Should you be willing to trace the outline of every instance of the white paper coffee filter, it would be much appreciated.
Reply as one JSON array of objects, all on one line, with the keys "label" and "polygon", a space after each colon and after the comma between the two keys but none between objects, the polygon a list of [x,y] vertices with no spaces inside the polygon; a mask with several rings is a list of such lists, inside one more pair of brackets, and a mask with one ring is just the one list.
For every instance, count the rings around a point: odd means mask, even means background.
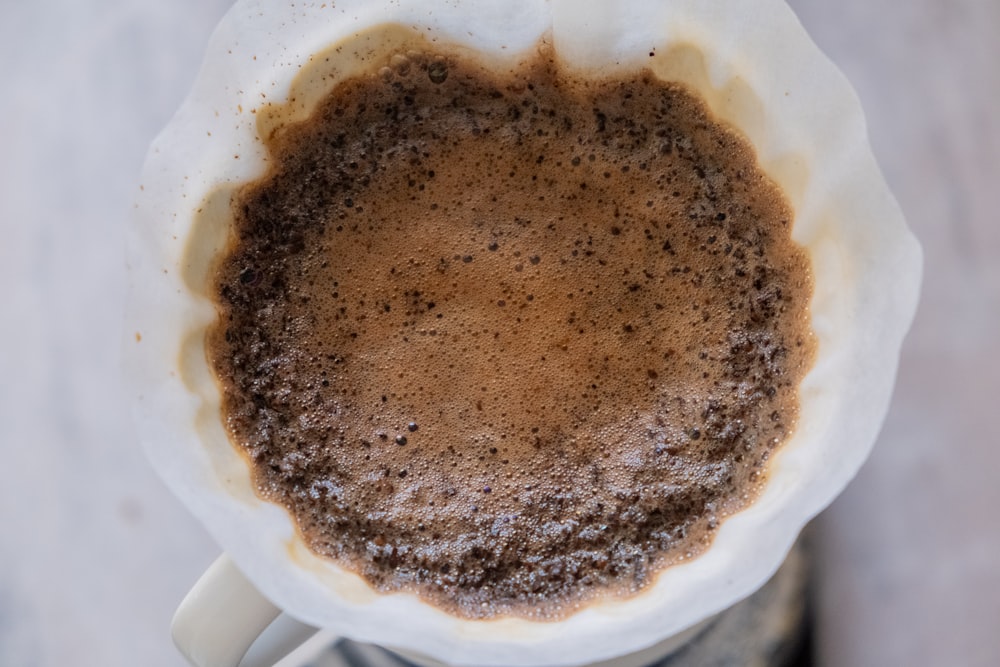
[{"label": "white paper coffee filter", "polygon": [[[843,489],[868,455],[887,409],[901,343],[916,308],[922,255],[872,157],[859,101],[843,76],[812,43],[789,8],[779,0],[647,1],[513,0],[478,2],[411,0],[343,0],[321,3],[262,2],[238,1],[215,31],[192,93],[149,151],[128,240],[129,290],[127,366],[135,395],[134,412],[145,449],[159,473],[262,592],[293,616],[358,640],[414,651],[457,666],[581,665],[642,649],[695,624],[753,592],[774,572],[802,527]],[[388,54],[372,28],[396,23],[446,47],[470,47],[490,62],[514,64],[544,43],[564,65],[588,73],[641,66],[697,89],[716,114],[741,130],[756,147],[761,165],[786,191],[796,212],[793,235],[810,253],[816,279],[811,321],[819,342],[816,364],[801,385],[800,427],[772,460],[768,485],[756,503],[723,523],[710,549],[690,562],[667,569],[638,597],[597,603],[559,623],[508,618],[477,622],[452,617],[408,594],[378,594],[358,577],[310,553],[299,539],[285,510],[255,497],[247,465],[228,440],[221,421],[218,388],[204,358],[204,331],[216,313],[196,276],[224,243],[222,232],[194,237],[196,217],[205,206],[225,206],[208,195],[264,174],[267,156],[258,134],[257,115],[286,102],[295,76],[314,59],[341,44],[339,65],[327,82],[386,64]]]}]

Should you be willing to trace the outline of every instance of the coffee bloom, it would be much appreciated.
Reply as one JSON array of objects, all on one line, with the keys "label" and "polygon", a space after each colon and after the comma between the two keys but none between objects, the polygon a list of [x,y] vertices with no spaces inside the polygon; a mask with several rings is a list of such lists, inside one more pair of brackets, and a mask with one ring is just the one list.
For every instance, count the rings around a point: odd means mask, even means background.
[{"label": "coffee bloom", "polygon": [[[835,498],[867,456],[888,406],[899,347],[916,308],[921,254],[872,158],[858,101],[843,77],[819,52],[782,2],[579,2],[538,0],[465,6],[444,2],[343,2],[302,6],[238,2],[215,32],[193,92],[149,152],[128,241],[130,277],[128,370],[135,394],[134,411],[145,449],[157,470],[265,596],[296,617],[355,639],[409,650],[453,664],[508,665],[566,665],[590,662],[640,650],[684,630],[750,593],[774,571],[803,524]],[[637,596],[597,600],[556,623],[512,617],[478,620],[457,618],[407,593],[378,593],[356,575],[307,548],[285,509],[257,497],[248,464],[231,443],[223,419],[220,388],[206,360],[206,333],[218,316],[208,285],[212,269],[229,242],[230,198],[217,196],[263,176],[272,162],[264,139],[305,118],[338,81],[391,66],[392,55],[415,34],[443,51],[463,51],[501,72],[540,52],[570,76],[596,79],[625,78],[644,68],[661,81],[680,83],[700,96],[713,114],[743,135],[755,149],[760,167],[784,191],[794,212],[792,236],[808,253],[815,283],[809,311],[817,343],[816,361],[800,385],[798,427],[769,463],[769,480],[755,502],[720,525],[711,546],[699,557],[666,569]]]}]

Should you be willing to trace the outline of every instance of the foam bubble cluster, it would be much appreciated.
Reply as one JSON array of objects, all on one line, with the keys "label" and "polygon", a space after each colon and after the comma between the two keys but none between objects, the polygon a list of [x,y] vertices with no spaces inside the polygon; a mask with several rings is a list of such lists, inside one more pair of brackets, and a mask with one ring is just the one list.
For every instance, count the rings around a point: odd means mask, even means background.
[{"label": "foam bubble cluster", "polygon": [[352,568],[383,590],[409,589],[465,617],[517,614],[553,618],[598,595],[634,593],[660,569],[703,551],[722,518],[746,505],[762,484],[768,457],[796,422],[797,386],[812,358],[807,313],[810,285],[807,257],[790,239],[791,212],[780,191],[762,174],[746,141],[713,120],[698,98],[643,73],[612,81],[574,81],[542,58],[500,76],[451,57],[413,52],[394,56],[379,73],[340,84],[312,118],[273,139],[274,167],[264,179],[245,188],[234,203],[236,238],[215,277],[221,319],[210,335],[210,357],[224,388],[224,411],[233,440],[250,458],[261,494],[288,507],[310,548]]}]

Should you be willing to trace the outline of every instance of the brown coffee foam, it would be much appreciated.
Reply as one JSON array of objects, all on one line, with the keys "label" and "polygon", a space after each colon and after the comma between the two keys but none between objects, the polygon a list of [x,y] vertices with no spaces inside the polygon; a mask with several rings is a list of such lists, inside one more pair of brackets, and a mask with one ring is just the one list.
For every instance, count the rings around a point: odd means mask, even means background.
[{"label": "brown coffee foam", "polygon": [[209,338],[210,355],[222,382],[227,421],[235,442],[251,457],[262,494],[289,507],[311,549],[345,563],[382,590],[410,589],[462,615],[480,617],[506,613],[555,617],[596,594],[638,591],[659,568],[700,552],[720,519],[746,505],[761,485],[767,457],[795,422],[796,388],[811,358],[806,312],[810,287],[806,255],[788,240],[791,214],[779,191],[757,170],[751,148],[730,131],[714,124],[696,98],[641,73],[612,82],[570,81],[545,59],[527,63],[511,76],[498,76],[445,56],[410,54],[389,59],[382,73],[342,84],[311,120],[272,136],[273,171],[236,197],[236,240],[215,278],[222,319]]}]

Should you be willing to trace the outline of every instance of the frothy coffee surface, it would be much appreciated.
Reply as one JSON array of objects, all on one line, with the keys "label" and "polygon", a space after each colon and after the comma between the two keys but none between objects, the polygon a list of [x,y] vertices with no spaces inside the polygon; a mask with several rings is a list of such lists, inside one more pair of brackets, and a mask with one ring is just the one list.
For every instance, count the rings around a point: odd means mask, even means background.
[{"label": "frothy coffee surface", "polygon": [[644,72],[612,81],[576,81],[542,58],[511,73],[496,74],[452,57],[412,53],[394,56],[379,73],[340,83],[309,121],[288,128],[270,141],[272,171],[234,198],[234,239],[213,278],[221,319],[208,338],[210,360],[220,379],[230,437],[249,457],[260,493],[288,508],[310,548],[345,565],[382,590],[410,590],[458,615],[560,617],[598,595],[635,593],[661,569],[702,552],[722,518],[748,505],[764,481],[767,460],[797,419],[797,387],[813,357],[807,310],[811,287],[807,255],[790,240],[792,213],[778,188],[763,175],[746,140],[712,119],[701,100]]}]

